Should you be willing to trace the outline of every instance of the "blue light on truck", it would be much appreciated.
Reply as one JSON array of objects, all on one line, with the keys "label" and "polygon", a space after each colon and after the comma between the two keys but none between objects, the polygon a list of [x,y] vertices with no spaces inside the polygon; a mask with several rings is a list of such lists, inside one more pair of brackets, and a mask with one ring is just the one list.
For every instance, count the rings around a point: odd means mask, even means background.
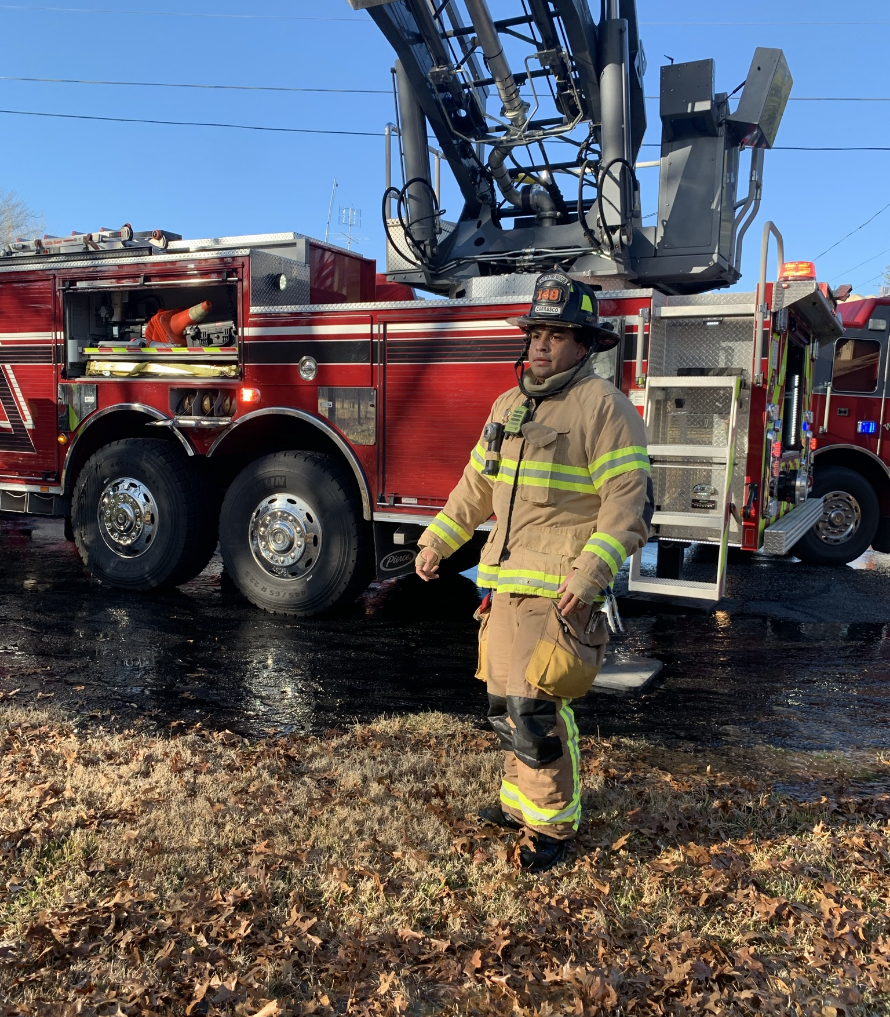
[{"label": "blue light on truck", "polygon": [[877,422],[873,421],[859,421],[857,424],[857,433],[862,434],[874,434],[877,430]]}]

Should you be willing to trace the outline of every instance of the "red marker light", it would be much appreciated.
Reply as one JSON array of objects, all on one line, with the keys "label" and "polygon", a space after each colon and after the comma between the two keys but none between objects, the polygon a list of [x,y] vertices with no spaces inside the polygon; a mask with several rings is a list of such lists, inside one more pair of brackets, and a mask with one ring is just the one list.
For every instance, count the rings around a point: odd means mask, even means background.
[{"label": "red marker light", "polygon": [[779,280],[802,279],[816,279],[816,271],[814,262],[802,261],[797,261],[793,262],[785,262],[782,266],[779,276]]},{"label": "red marker light", "polygon": [[259,402],[261,394],[259,389],[250,387],[242,387],[239,391],[239,402],[248,404]]}]

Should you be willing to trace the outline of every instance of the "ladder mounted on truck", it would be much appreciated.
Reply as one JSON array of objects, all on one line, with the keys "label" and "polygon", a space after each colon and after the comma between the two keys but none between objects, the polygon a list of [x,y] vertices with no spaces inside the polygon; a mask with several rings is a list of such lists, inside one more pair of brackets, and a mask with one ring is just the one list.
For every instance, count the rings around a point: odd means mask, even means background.
[{"label": "ladder mounted on truck", "polygon": [[[594,21],[588,0],[522,0],[495,19],[484,0],[347,0],[354,9],[366,9],[396,52],[397,121],[386,136],[399,138],[404,186],[387,186],[383,208],[395,204],[395,215],[383,214],[389,242],[389,278],[446,294],[472,278],[555,269],[592,277],[623,279],[677,293],[695,293],[730,284],[740,278],[741,242],[759,207],[764,149],[772,147],[793,82],[780,49],[757,48],[736,109],[730,110],[728,94],[716,91],[714,60],[701,60],[661,67],[660,112],[662,131],[657,225],[644,225],[636,169],[646,124],[643,78],[646,65],[634,0],[602,0],[600,21]],[[445,222],[430,175],[428,125],[452,171],[464,201],[455,222]],[[751,150],[750,169],[740,172],[741,149]],[[737,201],[739,179],[747,177],[747,194]]]},{"label": "ladder mounted on truck", "polygon": [[[756,292],[661,297],[653,302],[643,406],[655,499],[654,525],[659,539],[680,549],[694,542],[718,545],[717,575],[712,583],[679,578],[679,567],[672,577],[643,575],[641,551],[632,556],[628,592],[664,595],[716,602],[724,595],[728,547],[734,545],[785,555],[822,514],[822,498],[807,498],[811,448],[805,437],[797,441],[798,426],[786,428],[793,440],[786,443],[769,430],[787,414],[778,404],[767,404],[765,389],[773,393],[785,387],[790,332],[798,335],[798,377],[806,377],[805,356],[814,361],[819,346],[833,342],[844,330],[831,302],[813,277],[788,281],[781,235],[771,221],[763,229],[759,280]],[[777,241],[778,271],[771,292],[767,286],[767,255],[770,235]],[[747,544],[742,540],[746,522],[756,527]],[[792,406],[786,410],[793,420],[796,411]],[[786,359],[780,363],[780,344]]]},{"label": "ladder mounted on truck", "polygon": [[105,228],[89,233],[74,231],[68,236],[59,237],[45,234],[43,238],[17,238],[0,250],[0,257],[68,255],[82,253],[94,253],[127,249],[154,249],[165,250],[170,240],[182,240],[181,235],[163,230],[135,232],[130,224],[126,223],[117,230]]},{"label": "ladder mounted on truck", "polygon": [[658,486],[680,496],[690,507],[684,510],[655,510],[652,525],[690,528],[707,533],[710,540],[718,542],[719,549],[716,579],[713,583],[645,576],[641,574],[641,551],[632,557],[628,586],[629,591],[681,596],[709,601],[721,600],[724,590],[730,525],[733,518],[733,494],[732,489],[742,377],[737,376],[701,376],[679,375],[671,377],[649,377],[646,384],[644,419],[650,439],[648,450],[652,471],[667,473],[666,483]]}]

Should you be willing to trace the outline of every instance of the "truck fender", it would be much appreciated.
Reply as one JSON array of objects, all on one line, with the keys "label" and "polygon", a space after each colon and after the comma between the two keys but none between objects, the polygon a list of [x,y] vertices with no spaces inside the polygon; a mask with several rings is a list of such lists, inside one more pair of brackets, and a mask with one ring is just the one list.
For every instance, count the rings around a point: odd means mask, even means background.
[{"label": "truck fender", "polygon": [[[148,423],[172,421],[170,417],[154,407],[145,404],[133,403],[121,403],[98,410],[90,414],[83,422],[74,440],[69,447],[62,470],[61,482],[62,490],[69,496],[75,479],[71,474],[71,464],[76,462],[78,449],[83,443],[83,439],[97,421],[114,413],[131,412],[143,414],[151,419]],[[193,457],[196,453],[185,436],[171,425],[168,429],[173,433],[182,446],[187,456]]]},{"label": "truck fender", "polygon": [[277,415],[295,418],[311,425],[320,431],[336,445],[349,465],[355,477],[361,497],[363,518],[369,522],[372,517],[372,504],[369,484],[362,466],[351,447],[338,431],[325,419],[306,411],[290,407],[265,407],[251,412],[241,417],[215,439],[207,453],[208,458],[221,451],[221,447],[239,427],[259,417]]},{"label": "truck fender", "polygon": [[827,459],[829,454],[838,450],[848,450],[852,452],[859,453],[870,459],[890,478],[890,469],[884,461],[876,454],[860,446],[843,443],[825,445],[824,448],[817,448],[814,454],[814,465],[817,465],[820,455],[824,454]]}]

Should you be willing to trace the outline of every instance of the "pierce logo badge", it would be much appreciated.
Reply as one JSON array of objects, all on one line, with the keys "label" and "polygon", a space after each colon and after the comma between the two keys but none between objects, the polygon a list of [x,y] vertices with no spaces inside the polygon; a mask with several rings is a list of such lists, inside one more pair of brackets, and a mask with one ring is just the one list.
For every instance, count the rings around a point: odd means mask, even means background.
[{"label": "pierce logo badge", "polygon": [[388,553],[379,563],[379,568],[383,571],[395,571],[413,562],[416,556],[415,552],[406,550],[400,550]]}]

